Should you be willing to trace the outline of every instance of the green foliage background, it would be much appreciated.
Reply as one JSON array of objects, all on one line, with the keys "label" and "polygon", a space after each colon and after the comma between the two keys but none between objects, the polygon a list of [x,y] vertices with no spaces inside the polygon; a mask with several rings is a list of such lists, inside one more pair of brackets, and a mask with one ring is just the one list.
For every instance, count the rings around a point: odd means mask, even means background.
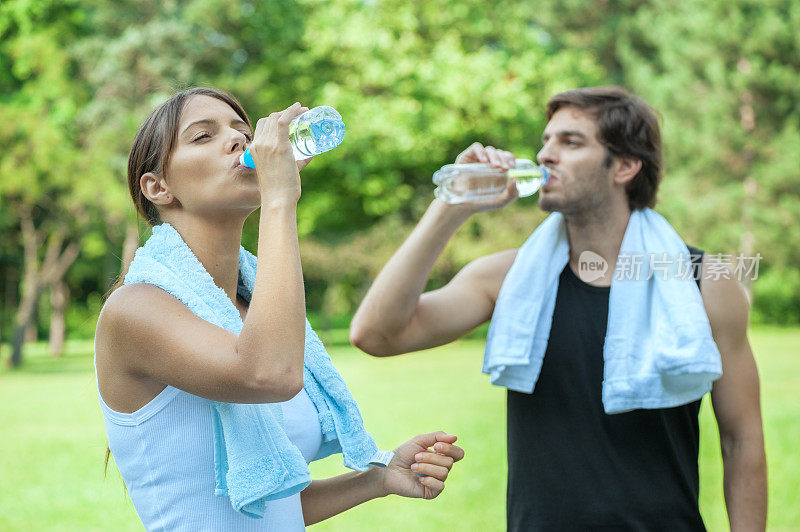
[{"label": "green foliage background", "polygon": [[[340,148],[319,158],[303,173],[304,190],[298,211],[309,310],[326,325],[347,319],[372,279],[432,199],[431,173],[475,140],[534,158],[544,124],[544,105],[552,94],[571,87],[618,83],[643,96],[661,112],[667,172],[657,205],[689,243],[716,254],[761,253],[760,277],[752,285],[756,321],[800,324],[800,75],[800,2],[789,0],[601,0],[518,1],[434,0],[419,3],[396,0],[90,0],[4,0],[0,6],[0,269],[2,339],[7,340],[25,279],[19,220],[20,209],[30,209],[44,234],[59,229],[81,244],[81,254],[68,271],[67,335],[90,339],[103,296],[119,273],[125,231],[136,222],[125,181],[126,158],[134,133],[150,110],[178,89],[206,84],[233,92],[254,119],[299,100],[308,105],[333,104],[345,117],[347,136]],[[430,285],[445,283],[462,265],[482,254],[519,245],[544,217],[529,198],[500,212],[477,216],[460,231],[437,264]],[[47,292],[41,296],[38,324],[40,335],[49,330]],[[255,250],[257,221],[253,216],[246,225],[244,245]],[[149,236],[146,225],[139,223],[140,241]]]}]

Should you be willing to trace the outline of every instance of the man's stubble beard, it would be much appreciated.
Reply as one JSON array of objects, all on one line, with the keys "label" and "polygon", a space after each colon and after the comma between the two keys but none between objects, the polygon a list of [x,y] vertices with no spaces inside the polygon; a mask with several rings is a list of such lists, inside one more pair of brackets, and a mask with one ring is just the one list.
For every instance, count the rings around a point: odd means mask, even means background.
[{"label": "man's stubble beard", "polygon": [[567,190],[562,187],[563,197],[562,202],[554,198],[548,198],[540,194],[538,206],[546,212],[559,212],[566,216],[586,217],[597,211],[605,211],[604,207],[610,203],[610,192],[604,183],[608,176],[607,169],[604,164],[595,175],[585,181],[585,185],[579,192],[572,188],[572,192],[578,192],[576,197],[568,197]]}]

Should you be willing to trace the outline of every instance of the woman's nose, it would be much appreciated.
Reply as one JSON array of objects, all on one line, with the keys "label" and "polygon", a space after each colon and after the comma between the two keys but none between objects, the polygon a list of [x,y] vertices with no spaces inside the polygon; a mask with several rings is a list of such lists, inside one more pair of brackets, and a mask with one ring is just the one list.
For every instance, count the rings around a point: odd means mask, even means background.
[{"label": "woman's nose", "polygon": [[233,132],[229,141],[229,152],[232,153],[236,152],[238,150],[243,151],[246,149],[247,141],[247,137],[243,133],[239,131]]}]

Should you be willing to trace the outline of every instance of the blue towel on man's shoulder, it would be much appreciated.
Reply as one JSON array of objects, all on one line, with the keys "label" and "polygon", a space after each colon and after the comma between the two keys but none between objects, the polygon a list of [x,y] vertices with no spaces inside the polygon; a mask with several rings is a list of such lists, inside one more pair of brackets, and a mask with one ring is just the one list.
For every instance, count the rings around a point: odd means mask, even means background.
[{"label": "blue towel on man's shoulder", "polygon": [[[697,285],[687,273],[690,269],[690,255],[686,246],[668,222],[652,209],[632,211],[622,243],[610,289],[607,332],[604,347],[604,374],[602,397],[605,411],[610,414],[641,408],[668,408],[694,401],[710,391],[712,384],[722,373],[719,351],[712,337],[710,326]],[[483,371],[490,374],[492,383],[520,392],[533,393],[548,343],[560,275],[569,260],[569,246],[564,218],[560,213],[552,213],[534,232],[520,249],[502,285],[491,321],[485,351]],[[637,270],[633,271],[631,261],[637,258]]]}]

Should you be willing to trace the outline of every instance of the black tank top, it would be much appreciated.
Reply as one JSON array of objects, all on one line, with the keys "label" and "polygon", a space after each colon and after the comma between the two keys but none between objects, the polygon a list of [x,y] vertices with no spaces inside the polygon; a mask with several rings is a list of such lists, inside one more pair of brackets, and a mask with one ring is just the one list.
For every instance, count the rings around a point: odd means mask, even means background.
[{"label": "black tank top", "polygon": [[[604,412],[601,397],[603,374],[603,347],[607,324],[609,287],[595,287],[580,281],[567,264],[560,277],[550,336],[541,371],[532,394],[507,391],[507,441],[508,449],[507,524],[510,531],[628,530],[645,531],[682,531],[705,530],[698,506],[699,481],[698,474],[698,416],[701,400],[673,408],[640,410],[610,415]],[[697,283],[702,251],[689,247]]]}]

